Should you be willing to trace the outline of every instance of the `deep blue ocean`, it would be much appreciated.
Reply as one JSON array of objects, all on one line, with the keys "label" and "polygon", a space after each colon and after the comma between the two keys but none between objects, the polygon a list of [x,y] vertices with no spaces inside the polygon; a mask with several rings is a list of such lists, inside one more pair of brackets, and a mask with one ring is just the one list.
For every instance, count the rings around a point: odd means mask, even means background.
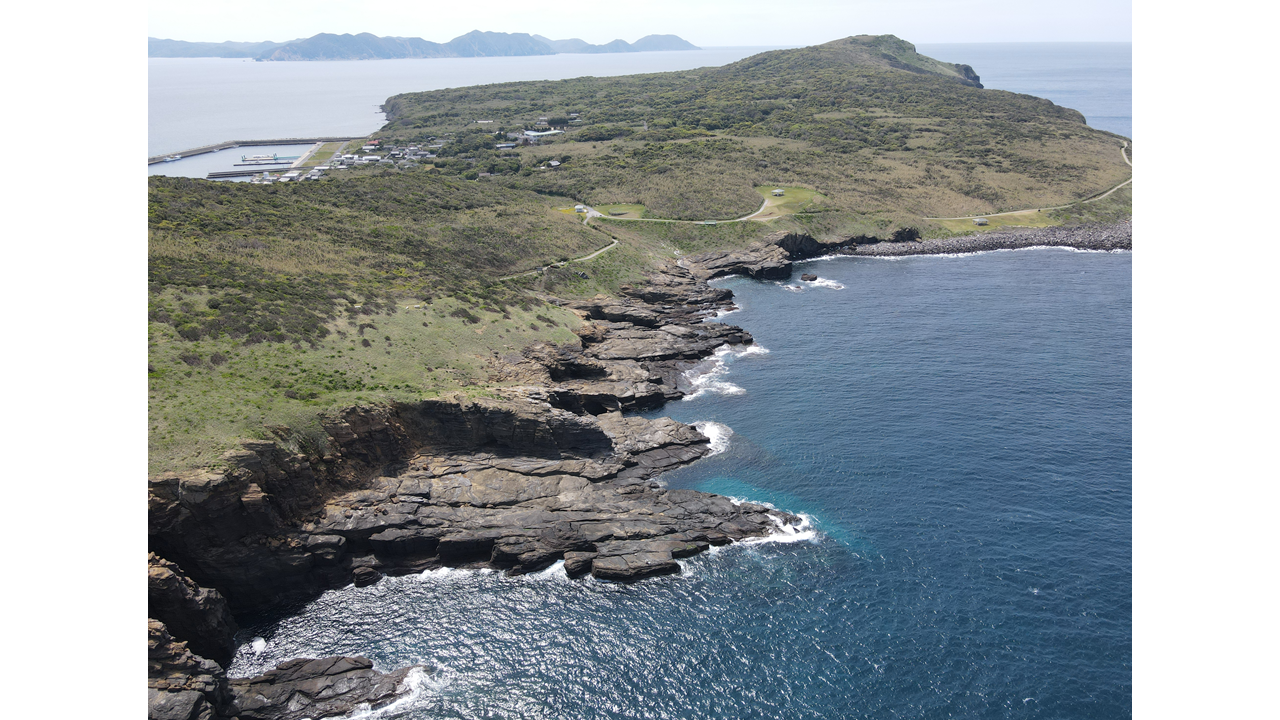
[{"label": "deep blue ocean", "polygon": [[560,567],[517,579],[490,572],[445,570],[328,592],[293,616],[247,628],[231,674],[247,676],[291,657],[362,653],[387,670],[425,661],[438,669],[416,679],[418,690],[408,701],[364,716],[422,718],[1121,718],[1131,716],[1131,350],[1131,254],[1030,249],[957,256],[827,259],[798,266],[823,278],[818,284],[726,280],[742,309],[722,319],[750,330],[762,352],[721,354],[689,377],[698,394],[657,412],[701,425],[724,452],[662,477],[666,483],[766,502],[810,517],[813,531],[789,542],[732,545],[685,561],[682,574],[627,586],[566,577]]}]

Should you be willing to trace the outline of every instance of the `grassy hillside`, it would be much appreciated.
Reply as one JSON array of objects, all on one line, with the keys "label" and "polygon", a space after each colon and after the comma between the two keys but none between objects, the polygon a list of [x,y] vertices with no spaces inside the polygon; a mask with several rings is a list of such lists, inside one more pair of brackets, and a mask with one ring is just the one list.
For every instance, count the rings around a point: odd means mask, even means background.
[{"label": "grassy hillside", "polygon": [[[1130,176],[1119,152],[1120,137],[1088,127],[1079,113],[1036,97],[974,87],[972,70],[920,56],[910,44],[890,36],[858,36],[808,48],[763,53],[723,67],[623,77],[511,83],[398,95],[385,104],[391,119],[380,136],[416,143],[431,137],[447,139],[436,164],[445,172],[489,171],[509,186],[565,195],[594,204],[633,203],[645,205],[651,216],[694,220],[737,217],[753,211],[759,203],[753,187],[768,185],[806,186],[830,198],[830,207],[856,222],[869,215],[881,218],[968,215],[1071,203],[1110,188]],[[534,129],[540,116],[567,132],[537,147],[496,152],[494,133]],[[535,169],[552,158],[565,163],[553,172]]]},{"label": "grassy hillside", "polygon": [[[1053,224],[1125,219],[1132,200],[1127,188],[1094,205],[1077,203],[1129,178],[1117,136],[1087,128],[1079,114],[1036,98],[980,88],[971,69],[927,59],[896,37],[855,37],[811,48],[765,53],[728,66],[676,73],[495,85],[397,96],[388,101],[392,119],[379,134],[394,141],[446,140],[433,167],[348,169],[317,182],[260,185],[149,177],[150,460],[153,473],[210,464],[240,437],[278,437],[300,448],[318,439],[316,413],[356,402],[419,397],[453,389],[486,392],[495,362],[537,340],[572,343],[579,319],[546,299],[614,292],[663,258],[716,248],[745,246],[778,229],[804,230],[820,237],[854,234],[885,236],[906,225],[937,236],[972,229],[970,220],[947,224],[923,219],[1063,205],[1063,210],[1006,217],[1001,223]],[[492,129],[520,130],[545,116],[569,129],[550,144],[498,151]],[[619,215],[585,224],[570,208],[577,200]],[[654,220],[724,220],[753,214],[765,200],[767,221],[703,224]],[[617,244],[591,260],[525,273],[593,252]]]}]

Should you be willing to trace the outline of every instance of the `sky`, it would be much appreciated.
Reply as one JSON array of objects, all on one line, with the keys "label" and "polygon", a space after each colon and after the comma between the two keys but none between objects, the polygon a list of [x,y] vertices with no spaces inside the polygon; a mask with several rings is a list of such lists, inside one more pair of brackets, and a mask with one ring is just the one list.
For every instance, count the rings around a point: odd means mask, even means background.
[{"label": "sky", "polygon": [[545,4],[498,0],[479,5],[401,0],[151,0],[148,6],[148,36],[186,41],[286,41],[326,32],[335,34],[368,32],[381,36],[419,37],[441,43],[473,30],[538,34],[554,39],[579,38],[598,45],[618,38],[631,42],[650,34],[675,34],[699,46],[806,46],[858,34],[892,34],[914,43],[1093,41],[1131,41],[1133,12],[1129,0],[790,0],[647,0]]}]

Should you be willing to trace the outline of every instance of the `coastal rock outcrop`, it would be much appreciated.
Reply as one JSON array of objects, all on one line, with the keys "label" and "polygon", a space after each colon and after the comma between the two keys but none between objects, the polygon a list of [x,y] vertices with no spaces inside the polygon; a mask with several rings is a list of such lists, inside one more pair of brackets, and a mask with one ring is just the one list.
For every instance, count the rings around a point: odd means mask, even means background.
[{"label": "coastal rock outcrop", "polygon": [[[227,681],[216,661],[230,658],[235,625],[230,613],[261,611],[309,598],[328,588],[374,584],[384,577],[444,566],[486,566],[517,574],[541,570],[563,559],[567,574],[624,582],[679,572],[678,559],[733,541],[765,535],[800,518],[765,506],[688,490],[667,490],[653,476],[708,454],[710,440],[696,429],[667,418],[626,417],[622,412],[652,408],[682,395],[682,374],[722,346],[753,342],[743,329],[704,320],[732,306],[729,290],[711,288],[690,269],[671,261],[650,276],[646,285],[625,287],[620,298],[565,303],[586,320],[575,346],[538,344],[504,360],[494,373],[512,383],[490,397],[455,394],[418,402],[348,408],[323,422],[324,434],[299,453],[271,441],[247,442],[201,472],[152,477],[149,484],[150,582],[154,630],[153,717],[301,718],[341,713],[356,703],[383,704],[404,691],[407,669],[383,676],[362,659],[293,660],[258,678]],[[198,654],[178,640],[196,642]]]},{"label": "coastal rock outcrop", "polygon": [[374,710],[390,704],[411,690],[410,676],[427,670],[426,666],[412,666],[384,674],[373,669],[373,664],[368,658],[335,656],[319,659],[298,659],[287,661],[260,676],[229,681],[230,691],[233,696],[232,709],[239,720],[290,720],[315,719],[346,715],[362,705]]},{"label": "coastal rock outcrop", "polygon": [[[753,342],[740,327],[705,321],[711,313],[732,307],[730,291],[709,287],[689,270],[672,261],[651,275],[644,287],[626,287],[621,298],[566,303],[588,321],[579,331],[579,346],[536,345],[505,361],[502,373],[521,384],[500,389],[500,397],[449,396],[413,403],[351,408],[324,422],[325,435],[308,454],[289,452],[276,442],[247,443],[202,473],[151,478],[150,544],[157,555],[179,564],[201,586],[218,589],[234,612],[257,611],[310,597],[322,590],[445,565],[482,564],[516,573],[539,570],[574,553],[593,553],[585,566],[600,578],[632,580],[672,568],[665,543],[678,542],[701,548],[767,533],[797,518],[756,505],[713,501],[715,496],[670,492],[651,481],[655,475],[709,453],[709,440],[694,428],[666,419],[626,418],[621,412],[651,408],[682,395],[681,374],[722,346]],[[653,541],[661,544],[632,552],[601,551],[602,542]]]}]

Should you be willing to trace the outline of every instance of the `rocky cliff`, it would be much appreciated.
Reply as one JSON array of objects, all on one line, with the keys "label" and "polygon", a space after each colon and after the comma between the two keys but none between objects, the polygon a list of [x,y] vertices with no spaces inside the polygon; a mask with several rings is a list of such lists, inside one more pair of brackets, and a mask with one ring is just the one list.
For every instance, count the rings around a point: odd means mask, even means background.
[{"label": "rocky cliff", "polygon": [[[696,460],[709,452],[708,439],[695,429],[666,418],[650,419],[623,415],[681,397],[681,374],[724,344],[751,344],[751,335],[733,326],[702,321],[731,304],[731,292],[712,287],[674,262],[621,296],[566,303],[586,320],[575,346],[536,345],[509,359],[496,375],[507,383],[487,397],[454,395],[414,402],[349,408],[325,421],[326,442],[310,455],[289,452],[276,442],[248,442],[202,472],[156,476],[149,480],[150,612],[157,626],[152,677],[153,717],[301,717],[292,711],[340,713],[357,701],[325,692],[326,704],[314,704],[333,679],[323,673],[305,681],[310,691],[263,691],[304,667],[306,660],[278,668],[274,680],[228,681],[218,664],[231,658],[236,627],[232,613],[261,611],[309,598],[324,590],[442,566],[487,566],[518,574],[539,570],[563,559],[567,573],[627,582],[680,571],[676,560],[737,540],[766,534],[800,519],[782,511],[689,490],[667,490],[652,478],[667,469]],[[360,665],[371,697],[390,701],[404,681]]]},{"label": "rocky cliff", "polygon": [[442,566],[486,566],[514,573],[533,572],[563,559],[566,573],[627,582],[679,571],[677,560],[729,542],[764,535],[799,519],[783,511],[689,490],[668,490],[653,480],[658,473],[707,455],[708,439],[695,429],[664,417],[652,420],[623,414],[682,397],[682,374],[722,345],[754,342],[741,328],[704,320],[732,306],[732,292],[707,286],[706,279],[735,273],[760,278],[789,278],[794,261],[830,254],[906,254],[1052,245],[1108,249],[1131,247],[1128,224],[1097,228],[1012,231],[923,243],[912,230],[901,231],[893,243],[858,237],[821,241],[804,234],[780,232],[745,250],[702,253],[666,263],[640,285],[624,287],[620,297],[565,302],[584,319],[577,345],[535,345],[507,358],[494,377],[504,384],[488,397],[455,395],[415,402],[350,408],[326,420],[327,442],[311,455],[292,453],[273,442],[249,442],[201,473],[151,477],[149,491],[150,686],[152,718],[296,718],[343,714],[360,703],[385,704],[407,690],[407,669],[384,675],[363,658],[291,661],[257,679],[227,680],[219,663],[231,658],[236,627],[232,613],[258,611],[311,597],[324,590]]}]

